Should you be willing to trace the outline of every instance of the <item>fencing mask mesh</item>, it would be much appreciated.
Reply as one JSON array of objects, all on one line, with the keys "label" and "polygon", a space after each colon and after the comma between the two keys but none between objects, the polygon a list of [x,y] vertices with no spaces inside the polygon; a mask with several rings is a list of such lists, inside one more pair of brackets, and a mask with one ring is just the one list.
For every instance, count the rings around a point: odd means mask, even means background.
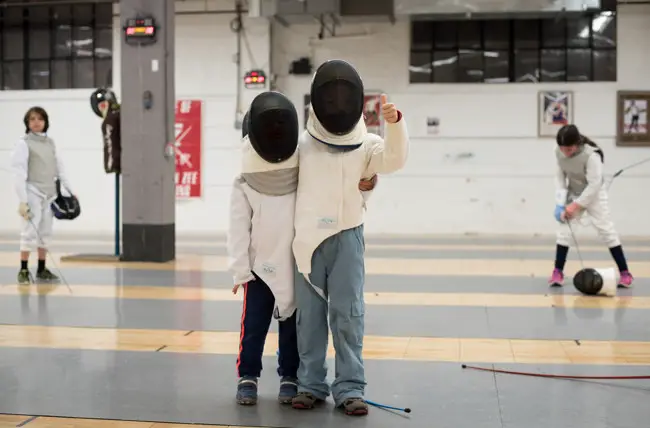
[{"label": "fencing mask mesh", "polygon": [[324,63],[318,68],[312,83],[310,97],[315,116],[324,128],[329,132],[336,135],[345,135],[352,131],[361,118],[364,106],[364,89],[362,81],[359,75],[352,65],[342,60],[332,60]]},{"label": "fencing mask mesh", "polygon": [[252,102],[248,114],[247,129],[251,145],[260,157],[269,163],[278,163],[286,160],[292,156],[297,148],[299,128],[298,117],[295,107],[291,101],[281,93],[270,91],[258,95]]},{"label": "fencing mask mesh", "polygon": [[597,295],[602,289],[604,284],[603,279],[599,272],[592,268],[585,268],[576,273],[573,278],[573,283],[576,289],[582,293],[588,295]]}]

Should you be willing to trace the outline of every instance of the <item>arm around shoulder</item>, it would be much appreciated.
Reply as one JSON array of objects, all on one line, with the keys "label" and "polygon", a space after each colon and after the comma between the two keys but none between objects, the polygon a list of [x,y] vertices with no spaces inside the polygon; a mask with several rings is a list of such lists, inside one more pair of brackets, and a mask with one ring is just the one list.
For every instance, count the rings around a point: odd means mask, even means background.
[{"label": "arm around shoulder", "polygon": [[409,152],[409,138],[406,123],[401,112],[398,110],[398,120],[394,123],[385,123],[385,139],[378,138],[372,142],[368,149],[369,151],[369,162],[367,170],[371,175],[378,173],[384,174],[396,172],[405,166]]},{"label": "arm around shoulder", "polygon": [[228,269],[233,276],[233,280],[236,285],[245,283],[254,279],[249,253],[249,249],[251,240],[252,216],[252,208],[244,191],[238,176],[234,181],[231,193],[230,204],[229,223],[227,237],[228,263]]}]

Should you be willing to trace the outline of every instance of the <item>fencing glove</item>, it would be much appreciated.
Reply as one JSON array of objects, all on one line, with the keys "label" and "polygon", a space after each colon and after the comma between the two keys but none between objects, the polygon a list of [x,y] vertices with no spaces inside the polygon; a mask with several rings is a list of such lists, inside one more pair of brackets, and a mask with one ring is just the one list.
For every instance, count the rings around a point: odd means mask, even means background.
[{"label": "fencing glove", "polygon": [[27,203],[21,202],[19,205],[18,211],[19,215],[25,219],[25,220],[29,220],[32,218],[32,214],[29,206]]}]

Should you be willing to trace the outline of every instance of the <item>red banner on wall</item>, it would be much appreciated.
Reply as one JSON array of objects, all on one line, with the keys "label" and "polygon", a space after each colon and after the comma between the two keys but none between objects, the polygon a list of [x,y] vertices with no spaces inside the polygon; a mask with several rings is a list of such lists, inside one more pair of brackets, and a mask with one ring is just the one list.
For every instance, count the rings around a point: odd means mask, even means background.
[{"label": "red banner on wall", "polygon": [[202,155],[202,100],[178,100],[175,106],[175,149],[176,171],[175,178],[177,198],[200,198],[202,194],[201,177]]}]

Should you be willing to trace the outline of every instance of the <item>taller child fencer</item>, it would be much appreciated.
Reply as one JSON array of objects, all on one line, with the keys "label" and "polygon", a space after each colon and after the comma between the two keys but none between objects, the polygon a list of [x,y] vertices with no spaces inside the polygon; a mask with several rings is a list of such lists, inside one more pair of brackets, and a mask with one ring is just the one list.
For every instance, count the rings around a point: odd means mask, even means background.
[{"label": "taller child fencer", "polygon": [[[231,197],[228,241],[229,269],[233,275],[234,285],[233,294],[242,286],[244,290],[240,345],[237,368],[239,378],[236,397],[239,404],[252,405],[257,403],[258,379],[261,375],[263,350],[272,317],[279,320],[279,363],[278,374],[282,377],[278,398],[281,403],[288,404],[297,393],[297,373],[299,362],[296,334],[296,319],[294,297],[294,260],[292,249],[296,192],[298,184],[298,118],[294,105],[282,93],[266,92],[255,97],[242,123],[242,159],[241,172],[234,180]],[[363,181],[359,183],[360,190],[371,190],[375,183]]]},{"label": "taller child fencer", "polygon": [[300,165],[295,218],[295,236],[293,247],[297,267],[296,290],[298,345],[300,359],[298,395],[293,399],[293,408],[310,410],[317,401],[326,399],[331,389],[327,382],[328,314],[336,353],[335,366],[336,377],[331,387],[335,404],[351,415],[365,415],[369,411],[364,399],[366,382],[362,354],[364,331],[364,240],[363,229],[364,199],[356,187],[360,178],[398,171],[405,165],[408,153],[408,135],[402,115],[382,94],[382,113],[386,123],[386,140],[367,132],[363,116],[364,88],[361,78],[353,66],[343,60],[329,60],[317,69],[311,85],[311,103],[307,125],[299,146]]},{"label": "taller child fencer", "polygon": [[46,258],[49,239],[52,233],[53,219],[51,204],[57,197],[56,181],[57,177],[63,186],[72,194],[71,188],[55,143],[47,134],[49,127],[48,113],[41,107],[31,107],[24,116],[25,134],[16,144],[12,156],[12,167],[14,174],[15,188],[19,201],[19,215],[23,218],[20,245],[20,255],[21,265],[17,278],[19,284],[29,284],[33,280],[28,267],[30,252],[38,249],[38,264],[36,278],[45,281],[55,281],[59,278],[46,267]]},{"label": "taller child fencer", "polygon": [[610,217],[607,189],[604,185],[603,168],[604,154],[598,145],[580,133],[576,125],[565,125],[558,132],[555,152],[557,160],[556,195],[555,218],[560,224],[557,234],[555,264],[554,270],[548,282],[553,286],[562,286],[564,279],[563,271],[570,244],[571,233],[567,222],[580,217],[586,211],[601,240],[606,244],[619,270],[620,276],[618,285],[622,287],[630,287],[634,279],[629,271],[619,236]]}]

